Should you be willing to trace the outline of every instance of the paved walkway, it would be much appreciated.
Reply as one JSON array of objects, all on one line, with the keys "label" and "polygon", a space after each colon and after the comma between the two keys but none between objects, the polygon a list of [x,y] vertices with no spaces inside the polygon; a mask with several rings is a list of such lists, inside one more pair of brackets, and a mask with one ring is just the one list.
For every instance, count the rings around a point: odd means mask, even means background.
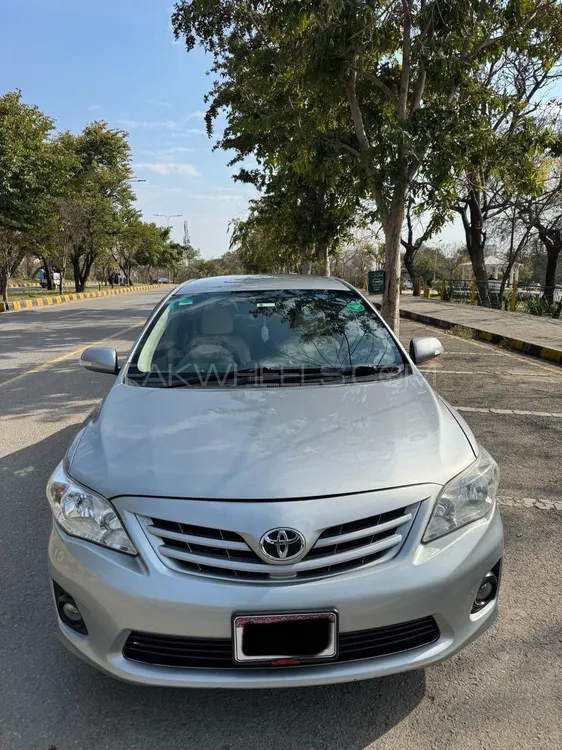
[{"label": "paved walkway", "polygon": [[[401,299],[401,317],[419,321],[426,324],[448,329],[460,327],[470,330],[475,337],[512,348],[543,359],[562,364],[562,321],[521,313],[509,312],[462,304],[450,303],[404,294]],[[371,295],[370,299],[380,306],[382,295]]]}]

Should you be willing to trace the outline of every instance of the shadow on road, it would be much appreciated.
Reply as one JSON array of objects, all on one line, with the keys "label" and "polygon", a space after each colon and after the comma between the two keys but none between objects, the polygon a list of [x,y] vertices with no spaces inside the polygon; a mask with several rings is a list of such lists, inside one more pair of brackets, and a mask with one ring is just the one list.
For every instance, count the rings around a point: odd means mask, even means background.
[{"label": "shadow on road", "polygon": [[94,670],[71,655],[58,643],[46,564],[46,550],[51,518],[44,492],[45,483],[79,425],[74,424],[39,442],[0,459],[1,511],[7,520],[0,527],[0,570],[2,578],[0,660],[2,675],[0,691],[0,746],[6,750],[65,750],[70,747],[119,749],[144,748],[235,750],[291,750],[295,748],[315,750],[362,750],[407,716],[424,697],[426,676],[423,671],[371,681],[328,687],[259,691],[205,691],[146,688],[120,683]]},{"label": "shadow on road", "polygon": [[[96,300],[89,300],[66,307],[36,308],[15,313],[0,313],[0,358],[2,362],[2,380],[19,374],[17,355],[36,351],[60,353],[61,350],[69,350],[106,337],[110,337],[123,329],[145,321],[157,302],[152,298],[149,302],[140,295],[133,295],[135,304],[122,307],[91,307],[96,304]],[[107,298],[112,300],[121,298]]]}]

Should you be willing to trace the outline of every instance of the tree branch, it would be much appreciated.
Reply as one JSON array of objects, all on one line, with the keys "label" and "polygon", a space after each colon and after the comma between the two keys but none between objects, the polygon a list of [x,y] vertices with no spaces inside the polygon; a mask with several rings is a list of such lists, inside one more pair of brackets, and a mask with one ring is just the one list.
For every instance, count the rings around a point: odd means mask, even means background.
[{"label": "tree branch", "polygon": [[398,107],[398,99],[392,91],[384,82],[371,72],[363,70],[359,71],[355,70],[361,75],[372,83],[384,93],[389,99],[393,105],[397,109]]},{"label": "tree branch", "polygon": [[410,79],[411,57],[411,29],[412,25],[411,8],[411,4],[412,0],[402,0],[402,4],[404,16],[403,25],[402,54],[402,66],[397,113],[399,121],[404,122],[406,118],[407,101]]},{"label": "tree branch", "polygon": [[422,59],[418,73],[418,74],[414,89],[413,98],[410,110],[410,117],[420,106],[426,80],[426,72],[425,63]]},{"label": "tree branch", "polygon": [[361,155],[359,151],[351,146],[340,141],[335,141],[332,143],[338,147],[350,153],[356,157],[360,157]]},{"label": "tree branch", "polygon": [[348,100],[350,107],[355,133],[358,140],[362,152],[370,150],[370,143],[366,131],[356,92],[357,70],[353,67],[348,76],[346,84]]}]

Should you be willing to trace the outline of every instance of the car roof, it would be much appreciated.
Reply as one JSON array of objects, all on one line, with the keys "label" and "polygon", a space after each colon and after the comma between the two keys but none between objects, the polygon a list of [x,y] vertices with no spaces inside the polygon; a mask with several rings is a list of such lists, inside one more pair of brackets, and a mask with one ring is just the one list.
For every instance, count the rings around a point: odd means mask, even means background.
[{"label": "car roof", "polygon": [[284,275],[238,275],[209,277],[198,279],[188,280],[176,288],[174,295],[204,292],[245,291],[252,290],[295,290],[299,289],[316,290],[349,290],[349,286],[341,280],[335,277],[327,277],[299,274],[288,274]]}]

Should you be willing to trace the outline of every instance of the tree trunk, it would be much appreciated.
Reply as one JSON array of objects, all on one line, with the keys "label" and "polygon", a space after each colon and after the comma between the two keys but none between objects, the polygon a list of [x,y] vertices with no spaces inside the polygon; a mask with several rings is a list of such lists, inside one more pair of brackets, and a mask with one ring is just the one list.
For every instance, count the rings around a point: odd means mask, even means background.
[{"label": "tree trunk", "polygon": [[79,273],[80,288],[76,291],[81,292],[85,291],[86,284],[89,278],[91,271],[95,258],[94,252],[88,251],[85,256],[84,261]]},{"label": "tree trunk", "polygon": [[324,245],[321,245],[318,251],[318,255],[317,266],[319,275],[327,276],[331,276],[331,265],[328,244]]},{"label": "tree trunk", "polygon": [[502,280],[501,280],[499,296],[499,300],[500,310],[502,305],[505,291],[506,283],[507,285],[507,280],[511,272],[512,265],[508,265],[502,275]]},{"label": "tree trunk", "polygon": [[482,246],[475,248],[473,247],[471,255],[472,266],[476,280],[478,299],[478,303],[482,306],[490,308],[491,306],[491,302],[489,294],[489,287],[487,273],[484,258],[484,247]]},{"label": "tree trunk", "polygon": [[546,248],[547,252],[547,263],[545,276],[544,291],[543,289],[544,298],[551,309],[554,304],[554,291],[556,280],[556,275],[558,260],[562,247],[552,243]]},{"label": "tree trunk", "polygon": [[404,201],[402,200],[394,205],[383,224],[385,239],[385,286],[382,307],[382,314],[387,323],[398,336],[399,330],[401,258],[400,254],[402,226],[404,219]]},{"label": "tree trunk", "polygon": [[74,283],[75,287],[75,292],[80,292],[81,281],[80,268],[80,256],[73,255],[71,259],[73,270]]},{"label": "tree trunk", "polygon": [[[491,307],[488,279],[484,259],[484,253],[486,237],[480,203],[481,197],[480,191],[473,188],[470,192],[468,203],[471,221],[467,221],[466,214],[462,215],[466,238],[467,247],[476,279],[479,304],[485,307]],[[477,184],[477,178],[473,176],[473,183]]]},{"label": "tree trunk", "polygon": [[2,297],[2,301],[6,304],[8,301],[8,293],[7,291],[9,278],[9,274],[6,268],[0,268],[0,290]]},{"label": "tree trunk", "polygon": [[414,257],[415,251],[413,248],[407,247],[404,257],[404,263],[405,265],[412,284],[413,294],[414,296],[418,296],[418,286],[416,282],[414,263]]},{"label": "tree trunk", "polygon": [[50,264],[48,260],[45,256],[41,256],[42,263],[45,270],[45,278],[47,285],[47,290],[53,290],[55,287],[53,279],[53,275]]}]

